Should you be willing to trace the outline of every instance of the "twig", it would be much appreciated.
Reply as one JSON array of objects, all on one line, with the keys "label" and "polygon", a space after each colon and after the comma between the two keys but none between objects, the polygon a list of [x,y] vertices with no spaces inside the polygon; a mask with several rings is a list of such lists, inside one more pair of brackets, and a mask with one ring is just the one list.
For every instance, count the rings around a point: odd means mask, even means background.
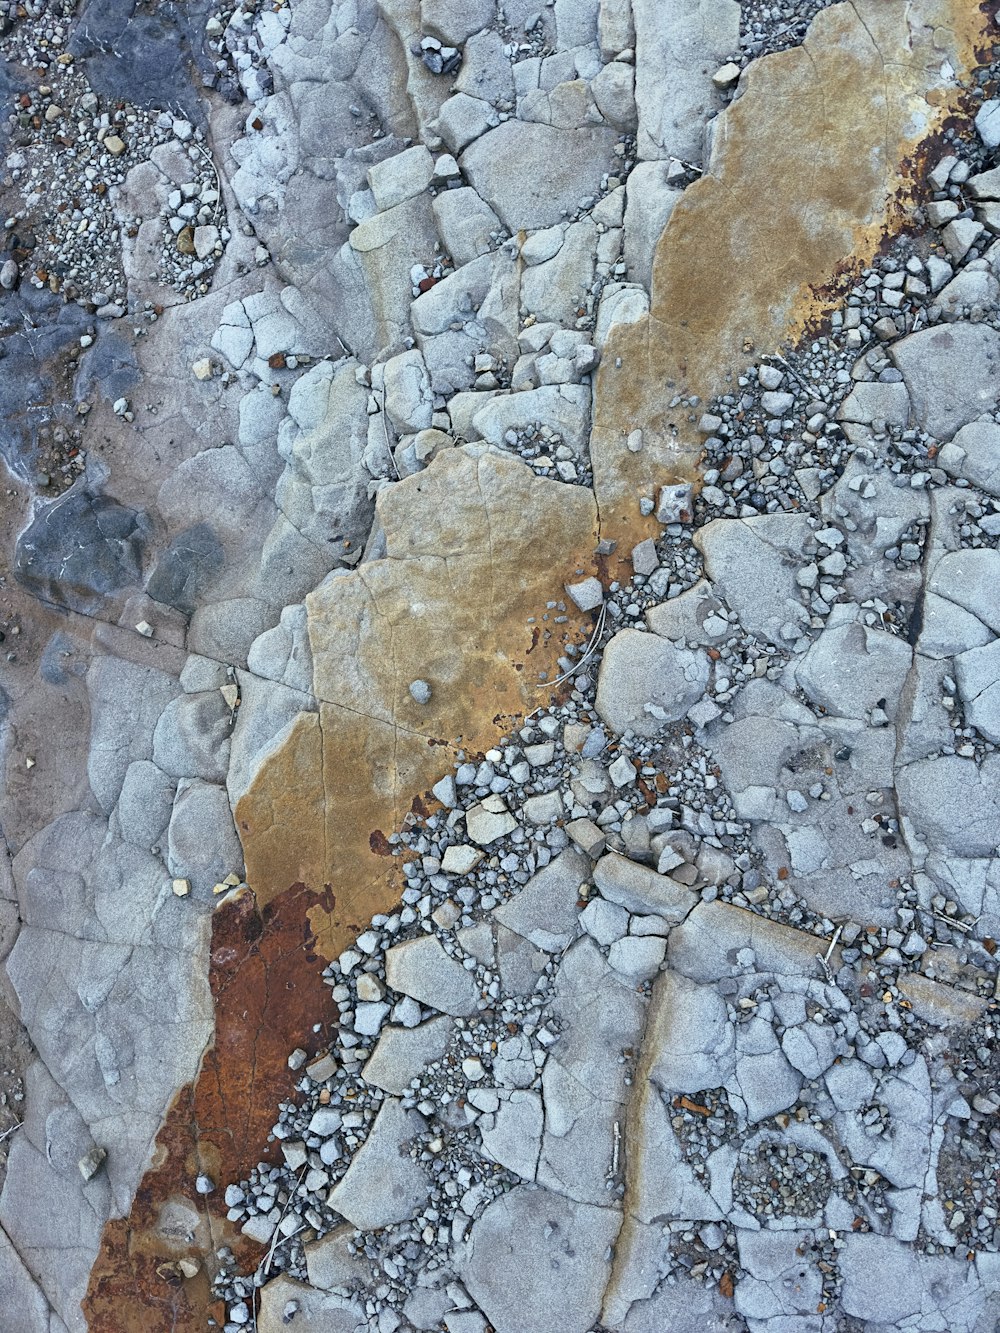
[{"label": "twig", "polygon": [[[295,1191],[290,1191],[275,1228],[270,1248],[264,1267],[265,1274],[269,1271],[275,1251],[279,1242],[279,1228],[291,1204]],[[296,1178],[296,1189],[301,1182],[308,1163],[303,1163]]]},{"label": "twig", "polygon": [[616,1176],[618,1172],[621,1136],[620,1125],[617,1120],[614,1122],[613,1133],[614,1138],[613,1149],[612,1174]]},{"label": "twig", "polygon": [[395,459],[393,451],[390,445],[388,432],[386,404],[386,392],[384,386],[381,391],[382,397],[382,407],[381,411],[383,428],[385,442],[390,461],[396,476],[397,481],[401,480],[400,474]]},{"label": "twig", "polygon": [[954,918],[950,917],[939,911],[934,911],[933,914],[935,918],[963,932],[970,933],[981,918],[977,916],[969,925]]},{"label": "twig", "polygon": [[828,945],[825,954],[817,953],[815,956],[821,967],[828,983],[832,984],[833,978],[830,966],[830,959],[842,932],[843,926],[838,926],[835,931],[833,936]]},{"label": "twig", "polygon": [[836,929],[827,949],[824,959],[824,963],[828,966],[833,952],[843,930],[843,926],[839,925]]},{"label": "twig", "polygon": [[[571,669],[550,682],[546,681],[535,685],[535,689],[552,689],[576,674],[595,652],[605,624],[607,603],[603,602],[598,620],[587,648],[581,658]],[[538,709],[533,710],[529,717],[540,710],[541,704]]]},{"label": "twig", "polygon": [[0,1142],[1,1142],[19,1128],[20,1128],[23,1122],[19,1121],[15,1121],[15,1123],[2,1132],[0,1132]]}]

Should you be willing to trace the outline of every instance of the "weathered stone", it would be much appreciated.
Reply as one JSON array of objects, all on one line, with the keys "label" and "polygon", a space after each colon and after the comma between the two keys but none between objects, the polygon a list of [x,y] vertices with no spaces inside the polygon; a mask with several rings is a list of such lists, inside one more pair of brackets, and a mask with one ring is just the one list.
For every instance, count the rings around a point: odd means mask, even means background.
[{"label": "weathered stone", "polygon": [[530,940],[536,947],[554,953],[565,949],[578,932],[577,905],[581,889],[590,879],[590,864],[578,851],[566,850],[540,871],[511,899],[493,912],[494,918],[510,929]]},{"label": "weathered stone", "polygon": [[428,1175],[406,1152],[406,1144],[424,1130],[424,1121],[417,1113],[404,1110],[398,1100],[389,1097],[383,1103],[372,1129],[364,1143],[355,1155],[347,1172],[332,1190],[328,1198],[329,1205],[357,1227],[369,1230],[408,1220],[416,1214],[429,1197],[431,1185]]},{"label": "weathered stone", "polygon": [[985,324],[953,323],[939,327],[918,330],[892,345],[891,357],[905,379],[917,425],[942,442],[951,439],[959,429],[995,407],[1000,397],[1000,333]]},{"label": "weathered stone", "polygon": [[614,636],[605,648],[598,680],[597,709],[603,719],[617,732],[631,730],[641,736],[655,736],[665,723],[677,720],[700,698],[708,682],[710,664],[703,653],[679,648],[657,636],[632,629],[624,629]]},{"label": "weathered stone", "polygon": [[697,901],[697,896],[690,888],[645,866],[612,852],[602,857],[593,869],[594,881],[603,897],[632,913],[657,915],[672,923],[681,922]]},{"label": "weathered stone", "polygon": [[[546,1189],[520,1185],[496,1199],[475,1222],[470,1234],[470,1254],[459,1273],[467,1288],[498,1333],[587,1333],[600,1314],[602,1295],[610,1269],[608,1253],[620,1226],[621,1215],[612,1209],[574,1203]],[[548,1293],[544,1302],[538,1299],[541,1291]]]},{"label": "weathered stone", "polygon": [[[334,957],[347,945],[348,925],[393,900],[392,863],[378,854],[376,833],[397,827],[400,807],[439,779],[447,751],[427,744],[427,738],[458,738],[471,751],[488,749],[507,727],[493,719],[532,711],[541,699],[532,672],[545,669],[554,677],[561,636],[531,652],[534,623],[576,569],[590,568],[596,543],[594,502],[582,489],[536,479],[522,463],[509,458],[447,449],[425,471],[380,494],[378,506],[388,559],[365,562],[358,571],[329,580],[307,601],[318,713],[302,713],[283,736],[236,807],[251,883],[264,900],[293,883],[332,884],[338,900],[335,940],[317,908],[314,924],[324,950]],[[416,705],[407,686],[419,677],[433,687],[430,704]],[[453,597],[456,578],[466,591],[461,600]]]},{"label": "weathered stone", "polygon": [[389,986],[447,1014],[462,1016],[475,1012],[478,995],[474,979],[459,963],[449,956],[434,935],[413,939],[392,947],[386,954],[386,978]]},{"label": "weathered stone", "polygon": [[[564,209],[575,213],[582,197],[599,195],[602,174],[614,171],[613,146],[616,132],[609,128],[560,129],[539,123],[510,120],[485,134],[463,152],[459,163],[476,192],[491,206],[511,231],[552,225],[560,221]],[[517,173],[511,174],[511,163],[517,163]]]}]

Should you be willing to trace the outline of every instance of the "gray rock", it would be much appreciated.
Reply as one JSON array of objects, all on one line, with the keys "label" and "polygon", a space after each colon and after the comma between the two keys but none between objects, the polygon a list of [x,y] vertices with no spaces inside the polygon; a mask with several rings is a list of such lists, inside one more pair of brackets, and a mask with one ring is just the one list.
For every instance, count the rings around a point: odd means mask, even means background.
[{"label": "gray rock", "polygon": [[429,1198],[431,1186],[426,1171],[407,1153],[407,1144],[424,1130],[425,1122],[416,1112],[404,1111],[398,1099],[389,1098],[384,1101],[369,1136],[355,1155],[348,1170],[327,1197],[329,1205],[357,1227],[365,1231],[412,1219]]},{"label": "gray rock", "polygon": [[1000,426],[992,420],[971,422],[958,431],[953,440],[940,449],[937,460],[940,466],[952,476],[966,478],[974,485],[995,496],[1000,495]]},{"label": "gray rock", "polygon": [[460,964],[448,955],[435,936],[427,936],[404,942],[389,949],[386,954],[386,980],[390,987],[446,1014],[467,1016],[475,1011],[478,995],[474,979]]},{"label": "gray rock", "polygon": [[[600,193],[601,177],[615,170],[614,146],[616,131],[605,127],[561,129],[539,123],[509,120],[479,138],[461,154],[460,164],[466,177],[512,232],[553,225],[562,220],[564,210],[574,214],[584,196],[595,197]],[[519,170],[512,175],[509,163],[516,162]]]},{"label": "gray rock", "polygon": [[513,102],[515,94],[513,77],[509,60],[504,51],[504,40],[496,30],[487,29],[472,36],[465,44],[462,64],[455,82],[455,91],[479,98],[488,103]]},{"label": "gray rock", "polygon": [[802,549],[811,531],[805,518],[793,515],[768,515],[739,520],[715,519],[697,531],[694,537],[695,544],[704,556],[706,573],[715,590],[738,615],[744,628],[764,639],[782,645],[786,642],[781,632],[786,624],[804,624],[808,616],[800,598],[797,576],[802,566]]},{"label": "gray rock", "polygon": [[634,983],[649,979],[658,972],[666,953],[666,939],[653,935],[645,936],[629,935],[612,943],[609,950],[609,964],[615,972]]},{"label": "gray rock", "polygon": [[544,1121],[541,1097],[536,1092],[514,1090],[502,1098],[491,1128],[481,1127],[482,1147],[489,1158],[527,1181],[534,1181],[537,1168]]},{"label": "gray rock", "polygon": [[378,210],[385,210],[404,202],[425,190],[431,181],[434,169],[434,161],[428,149],[421,143],[372,165],[368,170],[368,181]]},{"label": "gray rock", "polygon": [[631,913],[642,915],[657,915],[672,924],[682,921],[698,901],[698,896],[690,887],[616,853],[608,852],[596,863],[593,873],[594,881],[604,898]]},{"label": "gray rock", "polygon": [[470,1254],[460,1266],[460,1276],[474,1299],[498,1333],[586,1333],[599,1317],[602,1297],[610,1272],[610,1250],[621,1224],[621,1214],[610,1208],[574,1203],[546,1189],[521,1185],[495,1199],[473,1225],[469,1239]]},{"label": "gray rock", "polygon": [[630,279],[641,284],[649,291],[651,283],[654,251],[675,205],[683,192],[670,184],[667,177],[667,163],[660,161],[638,162],[629,174],[626,185],[626,205],[624,219],[624,255]]},{"label": "gray rock", "polygon": [[256,1333],[285,1333],[291,1316],[298,1325],[297,1333],[357,1333],[366,1318],[362,1306],[355,1300],[334,1292],[319,1292],[304,1284],[281,1274],[261,1288],[259,1309],[256,1315]]},{"label": "gray rock", "polygon": [[387,361],[383,368],[384,381],[385,409],[396,431],[401,434],[423,430],[431,426],[433,407],[431,388],[424,359],[420,352],[414,349],[400,353]]},{"label": "gray rock", "polygon": [[1000,551],[993,548],[975,548],[946,553],[933,567],[927,585],[930,593],[946,599],[969,613],[995,632],[1000,632],[1000,602],[995,595],[1000,577]]},{"label": "gray rock", "polygon": [[675,641],[714,646],[729,633],[730,628],[725,618],[725,610],[707,580],[701,578],[697,583],[678,596],[651,608],[646,613],[647,624],[655,633]]},{"label": "gray rock", "polygon": [[242,874],[243,864],[242,851],[225,787],[186,778],[179,783],[168,830],[167,863],[170,876],[190,879],[195,893],[211,895],[212,887],[231,873]]},{"label": "gray rock", "polygon": [[858,382],[852,391],[842,403],[838,413],[839,420],[869,425],[879,421],[905,429],[908,424],[910,408],[909,395],[904,383]]},{"label": "gray rock", "polygon": [[232,712],[219,690],[182,694],[168,704],[156,725],[153,737],[153,762],[164,772],[175,778],[198,777],[209,782],[223,783],[227,776],[230,746],[229,733],[232,723]]},{"label": "gray rock", "polygon": [[140,584],[142,555],[149,525],[145,515],[89,488],[73,488],[55,501],[42,504],[17,540],[14,555],[14,574],[19,583],[40,600],[91,616],[105,609],[112,595],[124,588]]},{"label": "gray rock", "polygon": [[564,585],[566,592],[580,610],[585,612],[593,610],[602,605],[604,598],[604,590],[600,580],[595,577],[591,577],[576,583]]},{"label": "gray rock", "polygon": [[804,1255],[812,1233],[785,1230],[777,1231],[765,1229],[757,1231],[741,1229],[737,1232],[740,1262],[747,1275],[735,1286],[734,1301],[736,1310],[751,1321],[776,1320],[779,1328],[787,1319],[804,1332],[810,1325],[800,1323],[800,1317],[814,1314],[823,1297],[823,1275],[819,1268]]},{"label": "gray rock", "polygon": [[495,7],[491,0],[421,0],[420,14],[424,31],[440,40],[443,44],[459,47],[473,34],[488,26],[495,18]]},{"label": "gray rock", "polygon": [[649,1076],[665,1093],[694,1093],[726,1083],[731,1077],[735,1064],[735,1037],[733,1025],[729,1022],[725,1000],[712,986],[699,985],[668,969],[661,973],[654,984],[646,1030],[646,1042],[650,1057]]},{"label": "gray rock", "polygon": [[149,596],[190,616],[203,600],[224,563],[224,551],[213,529],[207,523],[197,523],[177,534],[157,561],[146,584],[146,590]]},{"label": "gray rock", "polygon": [[1000,333],[985,324],[957,322],[938,327],[922,329],[895,342],[890,349],[892,360],[903,375],[909,393],[916,424],[942,442],[951,439],[960,428],[994,408],[1000,395]]},{"label": "gray rock", "polygon": [[471,262],[489,251],[492,236],[503,230],[500,220],[492,209],[469,186],[443,191],[434,198],[432,206],[444,249],[452,258],[455,264],[461,266]]},{"label": "gray rock", "polygon": [[825,1074],[825,1082],[831,1098],[838,1111],[855,1112],[870,1101],[875,1092],[875,1079],[870,1070],[857,1060],[847,1060],[829,1067]]},{"label": "gray rock", "polygon": [[913,656],[911,646],[901,637],[854,622],[825,629],[795,668],[795,678],[809,699],[833,715],[865,721],[870,711],[879,704],[891,721],[895,716],[897,705]]},{"label": "gray rock", "polygon": [[517,820],[508,810],[506,804],[500,796],[492,795],[466,812],[466,827],[469,837],[480,846],[487,846],[511,832],[517,827]]},{"label": "gray rock", "polygon": [[767,1118],[795,1104],[802,1084],[802,1076],[791,1067],[779,1049],[757,1055],[742,1055],[737,1059],[735,1071],[726,1085],[731,1097],[740,1096],[745,1104],[748,1123],[754,1123]]},{"label": "gray rock", "polygon": [[634,629],[625,629],[618,632],[605,647],[599,674],[596,704],[600,716],[617,732],[630,730],[641,736],[654,736],[662,727],[663,723],[679,719],[703,694],[709,679],[709,662],[702,652],[679,648],[657,636]]},{"label": "gray rock", "polygon": [[365,1081],[390,1093],[401,1096],[408,1090],[411,1080],[421,1074],[429,1064],[443,1056],[454,1026],[451,1018],[442,1016],[428,1021],[413,1028],[390,1026],[384,1028],[374,1051],[361,1072]]},{"label": "gray rock", "polygon": [[991,754],[979,771],[973,760],[951,755],[921,761],[902,767],[897,778],[897,791],[901,813],[910,820],[917,834],[931,848],[946,847],[959,856],[988,857],[995,855],[1000,839],[1000,806],[996,800],[997,782],[1000,777],[1000,758]]},{"label": "gray rock", "polygon": [[527,884],[511,899],[492,912],[494,919],[527,939],[537,947],[551,953],[562,952],[578,934],[579,928],[577,905],[582,887],[589,883],[591,872],[589,860],[579,852],[570,849],[563,852],[529,880]]},{"label": "gray rock", "polygon": [[103,809],[109,813],[118,799],[128,767],[134,760],[151,759],[153,730],[161,713],[181,690],[176,679],[156,669],[142,666],[115,657],[101,656],[94,658],[88,670],[87,680],[91,717],[88,775],[93,792]]},{"label": "gray rock", "polygon": [[845,1313],[874,1324],[889,1325],[920,1312],[922,1304],[922,1285],[918,1258],[912,1249],[890,1238],[873,1234],[844,1234],[839,1266],[843,1277],[842,1304]]},{"label": "gray rock", "polygon": [[806,1023],[799,1026],[787,1028],[781,1042],[783,1052],[792,1067],[807,1079],[814,1080],[820,1077],[832,1064],[837,1055],[836,1036],[831,1026],[812,1023]]},{"label": "gray rock", "polygon": [[707,0],[696,8],[665,6],[658,0],[635,0],[632,5],[636,48],[640,54],[636,68],[636,98],[639,118],[638,155],[641,159],[664,159],[672,157],[699,164],[703,161],[703,127],[711,93],[711,77],[739,46],[740,9],[736,0]]},{"label": "gray rock", "polygon": [[437,119],[438,132],[452,153],[457,154],[468,145],[484,136],[496,119],[496,114],[488,102],[459,91],[443,104]]},{"label": "gray rock", "polygon": [[175,782],[151,761],[138,760],[129,765],[122,785],[116,809],[118,826],[124,840],[146,848],[158,843],[168,828],[175,792]]},{"label": "gray rock", "polygon": [[988,740],[1000,743],[1000,639],[994,639],[990,644],[970,649],[955,658],[955,677],[965,708],[965,721],[975,727]]},{"label": "gray rock", "polygon": [[580,923],[586,932],[601,945],[606,946],[628,934],[629,914],[625,909],[600,897],[594,897],[580,915]]}]

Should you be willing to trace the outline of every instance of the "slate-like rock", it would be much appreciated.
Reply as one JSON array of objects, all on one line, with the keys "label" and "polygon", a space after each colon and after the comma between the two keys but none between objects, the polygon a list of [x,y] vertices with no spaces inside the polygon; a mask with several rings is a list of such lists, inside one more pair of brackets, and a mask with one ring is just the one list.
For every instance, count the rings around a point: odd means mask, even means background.
[{"label": "slate-like rock", "polygon": [[371,1230],[413,1218],[429,1197],[431,1188],[430,1179],[424,1169],[408,1155],[407,1144],[425,1128],[425,1122],[416,1112],[404,1110],[396,1098],[388,1098],[383,1104],[367,1139],[355,1155],[347,1171],[327,1197],[329,1205],[361,1230]]},{"label": "slate-like rock", "polygon": [[665,723],[678,720],[702,696],[709,679],[709,662],[703,652],[679,648],[656,635],[629,628],[618,632],[605,647],[598,678],[596,706],[601,717],[617,732],[630,730],[641,736],[657,735]]},{"label": "slate-like rock", "polygon": [[154,600],[173,607],[190,616],[204,600],[214,578],[219,572],[224,562],[223,548],[215,532],[207,523],[197,523],[177,534],[157,561],[146,584],[146,591]]},{"label": "slate-like rock", "polygon": [[422,1003],[454,1016],[467,1016],[475,1011],[478,995],[474,979],[456,960],[450,957],[435,936],[423,936],[394,946],[386,953],[386,978],[390,987],[412,997]]},{"label": "slate-like rock", "polygon": [[795,678],[809,699],[833,715],[865,720],[869,711],[879,704],[890,719],[894,718],[902,688],[914,656],[910,646],[902,637],[855,622],[824,629],[795,668]]},{"label": "slate-like rock", "polygon": [[563,852],[535,875],[515,896],[492,913],[496,920],[527,939],[538,948],[554,953],[566,948],[579,931],[577,904],[581,890],[590,880],[591,869],[589,859],[571,849]]},{"label": "slate-like rock", "polygon": [[107,605],[110,597],[123,588],[140,583],[143,551],[148,532],[147,516],[89,488],[72,489],[55,501],[42,505],[17,540],[14,558],[14,575],[21,584],[41,600],[85,614],[95,614]]},{"label": "slate-like rock", "polygon": [[704,556],[706,574],[715,592],[736,612],[743,627],[763,639],[781,645],[786,642],[782,632],[786,625],[802,626],[808,619],[796,577],[802,565],[802,550],[810,531],[807,520],[802,516],[778,514],[738,520],[715,519],[698,530],[693,540]]},{"label": "slate-like rock", "polygon": [[413,1028],[387,1026],[383,1028],[375,1049],[362,1069],[362,1076],[366,1082],[387,1092],[400,1096],[408,1090],[412,1079],[421,1074],[430,1063],[442,1057],[455,1024],[450,1017],[442,1016],[427,1021]]},{"label": "slate-like rock", "polygon": [[546,1189],[523,1184],[495,1199],[475,1222],[470,1233],[470,1254],[459,1273],[470,1294],[498,1333],[586,1333],[599,1318],[602,1296],[610,1271],[609,1249],[619,1230],[622,1215],[612,1209],[574,1203]]},{"label": "slate-like rock", "polygon": [[559,129],[554,126],[512,119],[487,132],[463,151],[460,162],[464,174],[480,196],[493,208],[511,232],[553,225],[562,220],[564,209],[575,213],[582,198],[599,195],[602,175],[614,171],[613,148],[617,134],[609,127]]},{"label": "slate-like rock", "polygon": [[918,426],[942,442],[950,440],[959,429],[995,407],[1000,398],[1000,333],[987,324],[956,322],[914,332],[894,343],[889,351],[892,359],[903,375],[910,397],[914,416]]},{"label": "slate-like rock", "polygon": [[671,923],[682,921],[698,900],[694,890],[667,875],[661,875],[649,867],[633,861],[617,853],[609,852],[598,861],[593,872],[594,881],[604,898],[634,914],[659,916]]}]

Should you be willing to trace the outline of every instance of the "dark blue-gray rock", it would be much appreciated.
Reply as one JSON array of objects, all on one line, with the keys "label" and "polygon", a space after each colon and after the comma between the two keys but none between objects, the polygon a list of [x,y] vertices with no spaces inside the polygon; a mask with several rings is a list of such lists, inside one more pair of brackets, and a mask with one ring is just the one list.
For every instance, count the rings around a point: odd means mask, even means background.
[{"label": "dark blue-gray rock", "polygon": [[147,594],[157,601],[173,607],[187,615],[192,615],[202,600],[213,579],[224,563],[224,551],[216,535],[209,525],[200,522],[177,534],[157,561],[146,585]]},{"label": "dark blue-gray rock", "polygon": [[115,592],[140,583],[143,546],[149,529],[146,516],[88,488],[73,489],[55,501],[39,508],[16,544],[14,566],[15,578],[39,600],[86,614],[98,614]]}]

